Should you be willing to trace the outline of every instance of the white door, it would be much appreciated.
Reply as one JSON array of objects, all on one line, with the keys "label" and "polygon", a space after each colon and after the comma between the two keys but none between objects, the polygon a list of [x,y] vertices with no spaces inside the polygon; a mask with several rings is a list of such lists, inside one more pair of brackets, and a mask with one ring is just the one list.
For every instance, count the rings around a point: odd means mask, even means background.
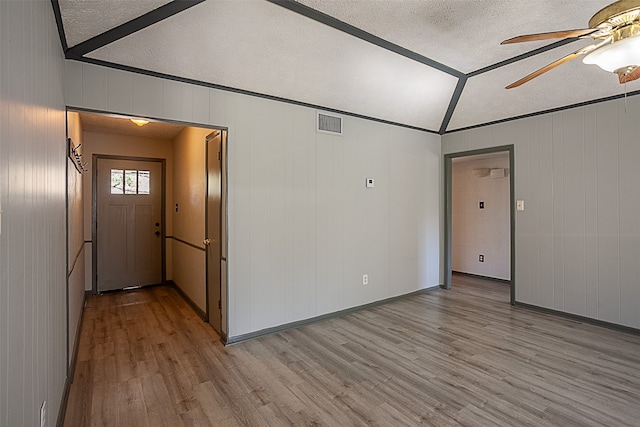
[{"label": "white door", "polygon": [[162,283],[162,163],[157,161],[141,161],[98,158],[97,163],[96,215],[96,254],[97,292]]},{"label": "white door", "polygon": [[222,159],[221,132],[217,131],[207,137],[207,183],[206,232],[207,262],[208,319],[210,323],[218,333],[221,333],[222,308],[221,291],[221,233],[222,229],[221,218],[221,201],[222,191],[221,168]]}]

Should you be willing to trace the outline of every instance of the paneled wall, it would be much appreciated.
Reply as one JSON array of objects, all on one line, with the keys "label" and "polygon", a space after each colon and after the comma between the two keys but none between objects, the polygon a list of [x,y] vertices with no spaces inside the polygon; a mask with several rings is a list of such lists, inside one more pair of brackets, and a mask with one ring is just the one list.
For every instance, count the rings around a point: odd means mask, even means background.
[{"label": "paneled wall", "polygon": [[516,301],[637,328],[640,328],[640,215],[639,169],[640,147],[637,137],[640,133],[640,96],[630,98],[602,103],[467,131],[449,134],[443,137],[443,152],[450,153],[486,147],[515,144],[515,197],[525,201],[525,210],[516,214]]},{"label": "paneled wall", "polygon": [[177,135],[173,142],[173,148],[174,168],[172,213],[173,219],[173,255],[172,259],[173,269],[173,281],[202,311],[206,312],[206,293],[205,270],[206,254],[203,242],[205,235],[205,137],[213,131],[208,129],[187,127]]},{"label": "paneled wall", "polygon": [[[456,271],[500,279],[510,280],[510,193],[508,172],[509,166],[509,157],[506,153],[498,157],[483,158],[474,156],[456,158],[452,163],[452,270]],[[477,168],[492,169],[505,169],[508,174],[501,178],[479,177],[472,172]],[[484,262],[479,262],[479,255],[484,255]],[[480,201],[484,204],[483,209],[479,205]]]},{"label": "paneled wall", "polygon": [[62,88],[63,62],[58,34],[50,2],[40,1],[0,1],[0,201],[2,210],[0,238],[0,427],[40,426],[40,408],[44,401],[46,426],[55,426],[66,378],[67,338],[66,317],[66,180],[65,105]]},{"label": "paneled wall", "polygon": [[[85,258],[84,229],[83,176],[76,168],[72,159],[67,159],[67,197],[68,209],[67,213],[68,231],[67,239],[68,243],[68,266],[67,275],[69,318],[68,316],[69,354],[69,362],[71,365],[74,350],[79,329],[84,301],[85,289],[85,277],[86,273]],[[67,134],[75,146],[82,144],[78,151],[83,152],[86,146],[83,142],[82,128],[78,113],[68,112],[67,117]],[[83,153],[82,161],[91,162]]]},{"label": "paneled wall", "polygon": [[[69,106],[217,126],[228,127],[229,201],[229,338],[410,292],[439,285],[440,198],[440,136],[351,117],[344,117],[344,136],[333,136],[315,132],[317,111],[304,107],[71,61],[67,61],[65,89]],[[365,189],[366,177],[375,178],[375,189]],[[369,274],[369,285],[362,286],[362,274]]]}]

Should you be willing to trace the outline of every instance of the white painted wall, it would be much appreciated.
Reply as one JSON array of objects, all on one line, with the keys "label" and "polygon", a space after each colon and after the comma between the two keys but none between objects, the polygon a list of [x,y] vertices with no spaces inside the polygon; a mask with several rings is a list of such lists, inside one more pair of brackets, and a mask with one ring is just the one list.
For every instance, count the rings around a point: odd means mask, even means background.
[{"label": "white painted wall", "polygon": [[[72,159],[67,159],[67,200],[68,208],[67,212],[68,234],[68,266],[67,275],[69,317],[68,321],[69,327],[69,364],[71,364],[73,352],[75,347],[84,303],[86,270],[85,262],[84,225],[83,176],[76,168]],[[83,142],[82,128],[78,113],[68,112],[67,117],[67,134],[75,146],[82,145],[77,151],[83,154],[82,161],[89,161],[83,153],[85,146]]]},{"label": "white painted wall", "polygon": [[[65,89],[69,106],[217,126],[229,127],[229,338],[235,336],[439,285],[440,198],[440,136],[345,116],[343,137],[315,133],[316,113],[313,109],[71,61],[67,61]],[[366,190],[363,185],[366,177],[376,178],[376,189]],[[369,274],[369,286],[361,285],[363,274]]]},{"label": "white painted wall", "polygon": [[172,184],[173,188],[173,207],[178,204],[178,213],[172,208],[173,224],[173,281],[202,311],[206,313],[206,254],[203,243],[205,236],[205,191],[206,186],[205,167],[205,138],[214,130],[198,128],[187,127],[173,139],[174,177]]},{"label": "white painted wall", "polygon": [[625,100],[617,100],[447,135],[443,136],[443,152],[448,153],[509,144],[515,144],[515,197],[525,201],[525,211],[516,214],[516,301],[636,328],[640,328],[640,288],[637,283],[640,276],[640,193],[637,186],[640,181],[640,145],[637,137],[640,133],[640,96],[629,97],[625,108]]},{"label": "white painted wall", "polygon": [[[465,273],[506,280],[510,280],[510,192],[508,175],[502,178],[478,177],[473,174],[473,170],[479,168],[496,169],[500,168],[508,171],[509,165],[508,153],[497,157],[485,158],[476,156],[456,158],[452,163],[452,270]],[[484,255],[484,262],[479,262],[479,254]],[[479,201],[484,202],[484,209],[479,208]]]},{"label": "white painted wall", "polygon": [[[84,158],[89,162],[87,173],[83,174],[84,227],[84,240],[92,242],[92,203],[93,197],[92,192],[93,166],[91,160],[95,154],[104,155],[165,159],[166,198],[166,208],[165,212],[166,224],[166,234],[171,235],[173,226],[172,219],[173,188],[171,184],[173,177],[173,157],[172,140],[112,134],[99,132],[83,131],[84,146]],[[86,265],[87,275],[85,285],[87,291],[92,289],[93,268],[91,255],[92,251],[92,243],[87,243],[85,249],[89,256]],[[171,239],[167,239],[167,280],[172,279],[171,247]]]},{"label": "white painted wall", "polygon": [[66,312],[66,157],[64,100],[62,88],[63,59],[57,30],[50,2],[38,1],[0,1],[0,199],[2,210],[0,242],[0,426],[40,426],[40,406],[46,400],[46,426],[55,426],[66,378],[67,343]]}]

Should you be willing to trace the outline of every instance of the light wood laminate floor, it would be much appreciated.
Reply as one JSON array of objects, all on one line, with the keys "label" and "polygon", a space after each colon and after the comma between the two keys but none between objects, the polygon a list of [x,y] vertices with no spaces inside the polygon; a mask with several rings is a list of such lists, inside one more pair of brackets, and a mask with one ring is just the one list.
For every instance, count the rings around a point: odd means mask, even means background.
[{"label": "light wood laminate floor", "polygon": [[535,426],[611,426],[640,424],[640,337],[508,305],[508,285],[456,275],[453,291],[438,290],[315,324],[264,337],[224,348],[215,332],[194,314],[172,287],[161,287],[89,297],[85,314],[74,381],[70,390],[65,426],[155,426],[315,425],[338,426],[365,425],[394,426],[410,425]]}]

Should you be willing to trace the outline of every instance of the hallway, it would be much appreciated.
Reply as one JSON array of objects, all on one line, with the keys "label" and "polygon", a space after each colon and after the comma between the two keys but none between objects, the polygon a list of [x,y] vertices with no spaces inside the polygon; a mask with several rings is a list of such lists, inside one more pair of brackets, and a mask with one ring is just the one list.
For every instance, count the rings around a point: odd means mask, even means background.
[{"label": "hallway", "polygon": [[454,274],[453,291],[433,291],[333,319],[223,348],[213,328],[203,322],[171,287],[164,286],[89,297],[85,313],[76,370],[66,414],[65,426],[107,425],[111,426],[332,425],[550,425],[635,425],[640,414],[640,337],[510,306],[508,285]]}]

